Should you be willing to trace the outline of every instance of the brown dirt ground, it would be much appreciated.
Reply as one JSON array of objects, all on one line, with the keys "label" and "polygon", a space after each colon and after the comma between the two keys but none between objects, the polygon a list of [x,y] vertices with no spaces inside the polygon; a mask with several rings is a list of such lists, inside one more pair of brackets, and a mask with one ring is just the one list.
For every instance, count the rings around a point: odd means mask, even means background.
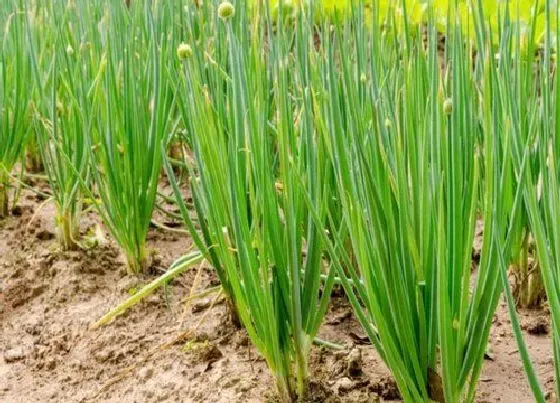
[{"label": "brown dirt ground", "polygon": [[[225,304],[211,295],[187,305],[185,301],[191,292],[197,293],[218,283],[210,267],[194,268],[101,329],[89,330],[91,324],[133,291],[153,278],[189,249],[190,241],[185,235],[154,229],[149,232],[149,245],[157,254],[152,274],[137,278],[126,274],[123,259],[111,241],[84,251],[62,253],[58,250],[54,234],[52,204],[44,204],[29,192],[24,192],[15,215],[0,223],[0,402],[251,402],[274,401],[274,385],[264,362],[249,343],[246,333],[233,327],[228,321]],[[336,294],[320,332],[320,338],[345,345],[342,352],[314,346],[311,358],[312,386],[314,402],[368,402],[398,400],[398,394],[387,369],[367,342],[344,297]],[[511,329],[506,306],[502,301],[495,316],[490,341],[490,348],[477,393],[477,402],[533,402],[526,380]],[[553,387],[553,368],[550,338],[547,334],[547,314],[541,310],[521,313],[526,339],[540,379],[550,391]],[[354,349],[361,351],[364,373],[353,378],[347,375],[349,351]],[[94,213],[88,213],[82,224],[82,233],[86,234],[97,226],[98,219]]]}]

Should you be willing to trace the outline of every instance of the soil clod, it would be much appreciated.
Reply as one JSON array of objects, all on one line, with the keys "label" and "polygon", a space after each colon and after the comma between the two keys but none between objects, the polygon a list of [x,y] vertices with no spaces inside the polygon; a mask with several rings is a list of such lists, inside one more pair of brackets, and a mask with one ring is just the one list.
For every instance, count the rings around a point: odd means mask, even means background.
[{"label": "soil clod", "polygon": [[539,315],[539,316],[531,318],[524,326],[526,330],[529,334],[536,335],[545,335],[549,333],[549,328],[548,319],[543,315]]},{"label": "soil clod", "polygon": [[23,349],[21,348],[14,348],[16,349],[11,349],[6,351],[4,354],[4,361],[7,363],[12,363],[23,360],[25,358],[25,354]]}]

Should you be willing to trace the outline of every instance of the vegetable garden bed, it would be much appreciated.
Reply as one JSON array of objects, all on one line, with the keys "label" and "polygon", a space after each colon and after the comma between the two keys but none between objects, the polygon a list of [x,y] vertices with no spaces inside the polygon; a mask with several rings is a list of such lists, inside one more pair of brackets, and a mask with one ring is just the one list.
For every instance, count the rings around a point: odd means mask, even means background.
[{"label": "vegetable garden bed", "polygon": [[73,401],[120,400],[186,401],[266,400],[279,402],[401,400],[407,403],[554,400],[560,391],[560,120],[557,44],[560,10],[556,1],[419,0],[338,2],[328,1],[139,1],[9,0],[0,5],[0,304],[2,353],[0,398]]}]

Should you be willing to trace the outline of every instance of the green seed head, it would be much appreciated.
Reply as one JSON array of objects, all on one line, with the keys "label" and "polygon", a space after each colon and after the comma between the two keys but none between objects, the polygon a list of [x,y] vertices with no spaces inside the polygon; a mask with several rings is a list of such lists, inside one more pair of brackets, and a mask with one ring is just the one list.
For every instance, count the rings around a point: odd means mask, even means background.
[{"label": "green seed head", "polygon": [[444,112],[445,114],[449,116],[452,113],[453,109],[453,102],[451,98],[447,98],[444,102],[443,106]]},{"label": "green seed head", "polygon": [[228,1],[224,1],[219,5],[218,10],[218,16],[224,20],[228,20],[235,15],[235,9],[233,5]]},{"label": "green seed head", "polygon": [[67,54],[70,56],[72,56],[74,54],[74,50],[72,46],[70,45],[69,44],[66,50]]},{"label": "green seed head", "polygon": [[192,48],[189,44],[183,43],[181,43],[177,49],[177,55],[180,60],[184,60],[190,58],[192,55]]}]

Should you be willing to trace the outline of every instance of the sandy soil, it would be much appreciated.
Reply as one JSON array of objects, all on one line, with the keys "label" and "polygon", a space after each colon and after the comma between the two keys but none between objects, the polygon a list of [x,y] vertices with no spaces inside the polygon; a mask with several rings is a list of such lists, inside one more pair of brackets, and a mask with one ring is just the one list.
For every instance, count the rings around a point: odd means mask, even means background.
[{"label": "sandy soil", "polygon": [[[122,257],[111,241],[85,250],[63,253],[57,249],[53,224],[54,207],[25,192],[14,215],[0,223],[0,402],[251,402],[274,401],[274,385],[263,361],[250,344],[246,334],[228,321],[227,310],[218,295],[210,295],[188,304],[187,296],[217,285],[217,278],[209,266],[196,267],[101,329],[89,330],[89,325],[137,289],[154,278],[190,248],[190,241],[185,235],[154,229],[149,232],[149,246],[157,252],[152,273],[138,278],[126,274]],[[399,395],[387,369],[367,341],[342,293],[335,293],[328,315],[320,332],[320,338],[344,345],[343,351],[315,346],[311,356],[312,386],[314,402],[369,402],[399,400]],[[477,394],[477,402],[533,402],[525,377],[511,329],[505,304],[501,303],[494,320],[489,351]],[[522,312],[525,336],[538,373],[547,390],[553,390],[553,367],[547,315],[544,311]],[[82,234],[87,235],[99,224],[96,215],[90,212],[83,221]],[[348,365],[361,354],[362,372],[348,373]]]}]

